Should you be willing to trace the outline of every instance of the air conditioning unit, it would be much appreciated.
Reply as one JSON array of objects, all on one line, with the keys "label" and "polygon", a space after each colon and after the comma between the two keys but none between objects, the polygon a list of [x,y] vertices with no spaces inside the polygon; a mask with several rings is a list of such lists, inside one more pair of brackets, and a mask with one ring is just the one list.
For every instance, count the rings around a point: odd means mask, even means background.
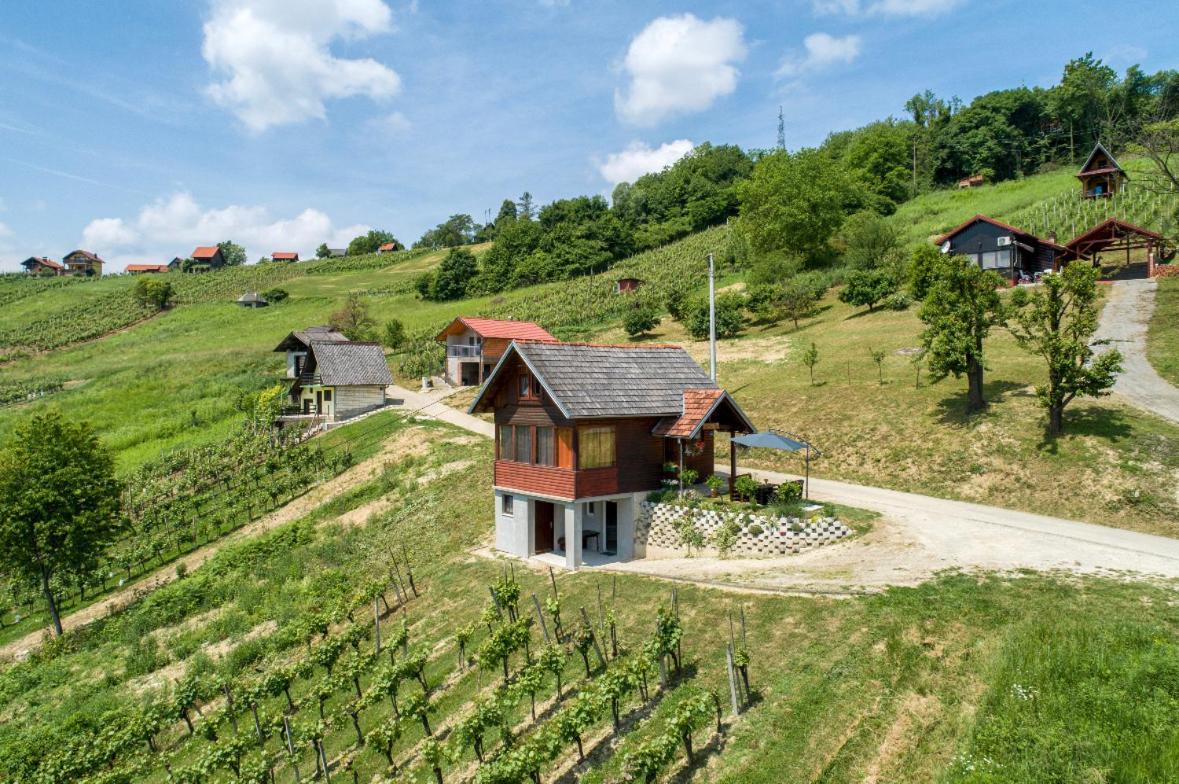
[{"label": "air conditioning unit", "polygon": [[996,241],[998,247],[1010,247],[1013,243],[1013,236],[999,236]]}]

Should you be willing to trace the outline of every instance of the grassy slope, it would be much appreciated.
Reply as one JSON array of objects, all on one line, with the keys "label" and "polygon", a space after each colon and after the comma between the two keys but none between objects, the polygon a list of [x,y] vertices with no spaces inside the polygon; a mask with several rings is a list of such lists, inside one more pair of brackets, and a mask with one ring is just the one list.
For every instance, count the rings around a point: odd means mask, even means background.
[{"label": "grassy slope", "polygon": [[1155,310],[1149,325],[1147,350],[1149,361],[1162,376],[1173,384],[1179,385],[1179,278],[1163,278],[1159,280],[1155,304]]},{"label": "grassy slope", "polygon": [[[688,771],[673,765],[677,782],[1012,782],[1167,781],[1179,776],[1175,707],[1179,698],[1179,612],[1171,589],[1110,581],[946,576],[925,586],[848,600],[739,594],[681,585],[678,596],[686,630],[683,648],[696,684],[723,691],[722,652],[728,625],[715,621],[742,604],[748,618],[756,705],[731,729],[721,754],[710,744],[702,765]],[[385,574],[389,547],[411,547],[423,596],[410,607],[411,640],[436,648],[430,677],[436,684],[453,665],[455,629],[477,618],[498,565],[465,555],[464,549],[489,537],[490,447],[432,423],[412,439],[430,450],[405,461],[348,497],[255,541],[237,545],[178,583],[110,619],[48,658],[11,668],[0,675],[0,716],[21,720],[0,722],[0,753],[62,742],[88,724],[85,716],[135,700],[191,667],[240,674],[266,646],[251,630],[294,623],[326,594],[352,590],[366,574]],[[623,642],[646,638],[656,606],[668,602],[669,586],[651,579],[583,573],[560,576],[564,608],[596,607],[599,588],[607,599],[617,588],[616,612]],[[577,770],[588,783],[615,780],[623,754],[649,731],[641,728],[616,744],[591,742],[591,766]],[[394,501],[394,508],[362,528],[325,525],[341,513],[381,494]],[[438,699],[435,727],[496,675],[462,677]],[[461,482],[441,481],[419,486],[420,476],[460,457],[477,460]],[[548,574],[518,569],[524,596],[547,591]],[[384,767],[378,754],[364,750],[356,759],[363,782]],[[326,739],[333,756],[353,741],[346,721]],[[184,742],[183,724],[156,739],[165,749]],[[389,709],[383,701],[364,714],[367,728]],[[399,781],[431,781],[419,764]],[[268,714],[281,712],[285,699],[276,695],[263,706]],[[471,764],[468,750],[446,775]],[[580,668],[575,654],[565,676],[572,679]],[[172,763],[180,766],[193,758],[181,750]],[[293,690],[296,701],[305,697],[307,680]],[[421,735],[411,730],[405,749]]]},{"label": "grassy slope", "polygon": [[[796,432],[813,441],[825,454],[811,468],[818,475],[1179,536],[1179,503],[1159,476],[1179,476],[1179,428],[1111,400],[1075,402],[1067,412],[1067,434],[1053,443],[1043,438],[1044,417],[1032,389],[1044,379],[1044,366],[1000,330],[990,339],[987,390],[991,405],[986,414],[968,420],[964,415],[965,382],[950,378],[933,385],[923,376],[919,389],[910,357],[897,352],[918,346],[921,326],[914,307],[907,311],[858,312],[829,295],[817,317],[804,321],[797,332],[790,323],[750,327],[741,338],[720,342],[720,382],[732,391],[758,426]],[[666,318],[649,340],[686,344],[699,361],[707,363],[707,344],[692,342],[680,326]],[[757,466],[802,472],[800,458],[762,451],[747,458]],[[814,341],[820,356],[813,387],[799,356]],[[885,350],[882,385],[869,351]],[[615,328],[600,335],[605,341],[625,339]]]}]

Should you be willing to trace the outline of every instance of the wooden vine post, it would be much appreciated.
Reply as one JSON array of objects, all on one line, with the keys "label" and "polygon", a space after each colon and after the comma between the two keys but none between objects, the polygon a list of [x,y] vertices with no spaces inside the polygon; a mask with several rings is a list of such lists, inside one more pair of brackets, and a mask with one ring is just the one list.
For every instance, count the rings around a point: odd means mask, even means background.
[{"label": "wooden vine post", "polygon": [[738,716],[740,712],[740,708],[738,698],[738,690],[733,657],[733,651],[731,646],[726,646],[726,669],[728,678],[731,701],[731,711],[734,718]]},{"label": "wooden vine post", "polygon": [[540,603],[536,594],[534,592],[531,596],[532,601],[536,614],[547,644],[551,644],[552,641],[550,636]]},{"label": "wooden vine post", "polygon": [[374,645],[375,653],[379,655],[381,651],[381,639],[380,618],[379,603],[377,598],[373,598],[373,605],[374,629]]},{"label": "wooden vine post", "polygon": [[601,666],[605,668],[607,665],[597,639],[597,635],[592,625],[588,614],[584,607],[580,607],[580,611],[583,621],[590,632],[593,648]]}]

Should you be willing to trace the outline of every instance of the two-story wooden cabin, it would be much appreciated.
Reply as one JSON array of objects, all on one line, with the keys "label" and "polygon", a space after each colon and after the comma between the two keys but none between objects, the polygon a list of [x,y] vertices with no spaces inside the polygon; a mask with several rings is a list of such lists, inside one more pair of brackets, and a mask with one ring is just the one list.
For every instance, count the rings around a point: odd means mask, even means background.
[{"label": "two-story wooden cabin", "polygon": [[513,341],[469,409],[474,413],[493,412],[496,426],[495,480],[496,548],[522,558],[552,551],[562,555],[569,569],[582,565],[583,549],[602,559],[626,560],[644,555],[642,544],[634,538],[638,506],[648,493],[662,487],[667,462],[696,470],[702,481],[714,471],[714,433],[720,431],[747,433],[756,430],[734,400],[711,380],[682,348],[673,345],[620,346],[577,343]]},{"label": "two-story wooden cabin", "polygon": [[482,384],[513,340],[556,341],[555,337],[533,322],[469,317],[457,317],[435,339],[446,346],[446,362],[444,374],[446,381],[453,385],[472,386]]},{"label": "two-story wooden cabin", "polygon": [[1124,169],[1102,144],[1098,142],[1076,176],[1081,181],[1083,198],[1099,198],[1111,196],[1121,191],[1128,177]]},{"label": "two-story wooden cabin", "polygon": [[338,422],[384,406],[386,402],[386,389],[393,381],[382,348],[377,344],[352,342],[329,326],[317,326],[290,333],[274,350],[286,354],[286,377],[292,381],[288,394],[289,402],[282,419],[286,421],[309,419],[329,423]]}]

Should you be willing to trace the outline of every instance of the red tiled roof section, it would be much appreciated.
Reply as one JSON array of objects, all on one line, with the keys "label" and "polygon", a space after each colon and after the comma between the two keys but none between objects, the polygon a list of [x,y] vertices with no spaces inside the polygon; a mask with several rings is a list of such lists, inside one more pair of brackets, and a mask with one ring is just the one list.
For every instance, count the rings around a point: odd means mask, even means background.
[{"label": "red tiled roof section", "polygon": [[142,271],[165,271],[169,268],[167,264],[133,264],[135,263],[126,265],[125,271],[129,272]]},{"label": "red tiled roof section", "polygon": [[690,436],[696,431],[717,401],[725,394],[724,389],[688,389],[683,392],[684,407],[681,416],[675,420],[670,417],[661,420],[653,430],[654,435],[677,438],[685,438]]},{"label": "red tiled roof section", "polygon": [[298,258],[298,254],[295,252],[281,252],[273,252],[271,258],[278,260],[294,260]]},{"label": "red tiled roof section", "polygon": [[219,252],[219,248],[216,246],[200,246],[195,249],[192,254],[192,259],[211,259]]},{"label": "red tiled roof section", "polygon": [[396,244],[391,242],[390,243],[386,243],[379,246],[378,249],[379,252],[387,252],[396,250]]},{"label": "red tiled roof section", "polygon": [[460,319],[465,325],[484,338],[500,338],[514,340],[521,340],[547,342],[555,342],[556,338],[539,325],[532,322],[508,320],[501,320],[481,318],[464,317]]}]

